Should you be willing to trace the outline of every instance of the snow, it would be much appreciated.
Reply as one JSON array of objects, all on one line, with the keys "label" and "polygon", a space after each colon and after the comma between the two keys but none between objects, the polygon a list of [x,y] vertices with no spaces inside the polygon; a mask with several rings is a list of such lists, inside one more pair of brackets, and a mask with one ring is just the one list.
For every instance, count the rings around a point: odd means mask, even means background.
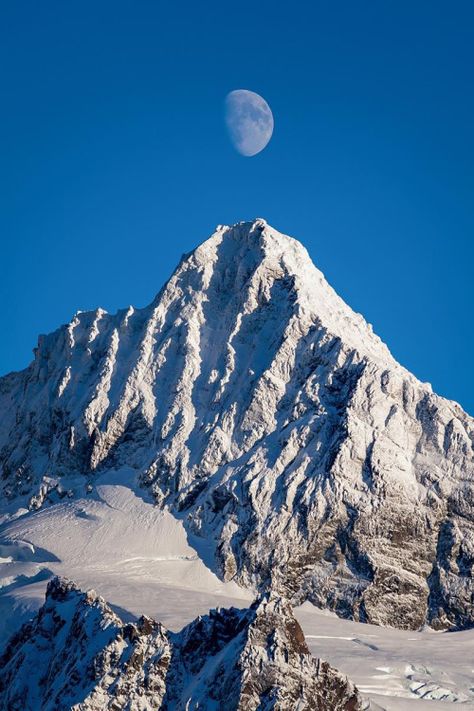
[{"label": "snow", "polygon": [[302,626],[309,647],[313,655],[323,657],[333,666],[349,676],[354,682],[362,694],[388,711],[445,711],[453,701],[464,709],[474,709],[474,630],[458,632],[434,632],[428,629],[417,632],[384,628],[342,619],[317,609],[307,602],[295,610],[295,616]]},{"label": "snow", "polygon": [[[243,589],[232,582],[222,583],[188,543],[182,523],[166,511],[161,510],[143,498],[145,492],[135,487],[135,472],[124,469],[106,474],[98,480],[91,495],[71,500],[65,500],[7,523],[0,528],[0,552],[12,560],[0,564],[0,578],[2,585],[0,596],[0,609],[6,612],[0,619],[0,632],[4,637],[18,626],[20,616],[26,618],[43,603],[47,580],[55,574],[72,579],[84,589],[94,588],[127,617],[147,614],[164,623],[169,629],[177,630],[215,605],[245,607],[254,597],[254,593]],[[201,556],[205,559],[207,554],[202,549]],[[8,614],[10,608],[16,615]]]}]

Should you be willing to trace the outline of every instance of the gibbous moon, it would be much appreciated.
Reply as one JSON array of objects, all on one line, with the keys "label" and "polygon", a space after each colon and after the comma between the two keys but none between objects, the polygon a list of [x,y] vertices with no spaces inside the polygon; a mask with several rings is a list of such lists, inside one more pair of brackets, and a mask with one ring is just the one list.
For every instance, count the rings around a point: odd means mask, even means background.
[{"label": "gibbous moon", "polygon": [[226,98],[226,123],[232,143],[238,152],[247,157],[254,156],[263,150],[269,142],[273,132],[274,124],[273,116],[270,108],[266,101],[258,94],[248,90],[241,89],[230,92]]}]

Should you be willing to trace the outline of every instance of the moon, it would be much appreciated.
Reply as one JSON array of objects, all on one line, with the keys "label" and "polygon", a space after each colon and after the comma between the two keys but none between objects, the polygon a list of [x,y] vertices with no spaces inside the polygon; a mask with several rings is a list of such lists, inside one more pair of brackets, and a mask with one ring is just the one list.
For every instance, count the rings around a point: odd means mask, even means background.
[{"label": "moon", "polygon": [[248,157],[256,155],[266,147],[272,136],[274,125],[273,114],[267,102],[257,93],[243,89],[239,89],[230,92],[226,98],[226,123],[231,141],[237,151],[242,155]]}]

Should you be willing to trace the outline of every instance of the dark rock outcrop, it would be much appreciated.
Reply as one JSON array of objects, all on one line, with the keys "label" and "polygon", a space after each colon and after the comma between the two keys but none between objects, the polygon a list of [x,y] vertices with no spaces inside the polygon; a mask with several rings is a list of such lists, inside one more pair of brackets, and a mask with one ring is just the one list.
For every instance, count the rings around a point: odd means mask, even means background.
[{"label": "dark rock outcrop", "polygon": [[362,703],[354,684],[324,661],[312,657],[306,645],[303,633],[287,602],[280,598],[263,597],[248,609],[219,609],[197,619],[178,633],[170,633],[161,624],[144,617],[134,624],[124,624],[105,602],[92,591],[83,593],[70,581],[55,578],[48,585],[45,604],[34,619],[23,627],[10,641],[0,661],[0,707],[14,711],[104,711],[184,710],[268,711],[361,711]]}]

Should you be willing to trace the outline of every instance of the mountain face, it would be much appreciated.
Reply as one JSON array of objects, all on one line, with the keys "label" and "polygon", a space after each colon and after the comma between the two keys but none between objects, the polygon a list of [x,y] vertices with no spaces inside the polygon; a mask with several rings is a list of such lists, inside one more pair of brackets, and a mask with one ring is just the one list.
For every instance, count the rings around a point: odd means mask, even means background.
[{"label": "mountain face", "polygon": [[56,709],[73,709],[77,711],[127,710],[131,711],[211,709],[233,711],[285,711],[292,708],[301,711],[361,711],[361,699],[354,685],[325,662],[311,657],[303,633],[288,603],[278,598],[263,598],[247,610],[227,609],[212,610],[209,615],[197,619],[178,633],[172,633],[150,618],[143,617],[135,624],[124,624],[105,602],[92,591],[83,594],[72,582],[56,578],[48,584],[45,604],[34,619],[28,623],[13,637],[0,660],[0,706],[11,711],[52,711]]},{"label": "mountain face", "polygon": [[[437,628],[463,628],[474,624],[474,422],[456,403],[444,400],[398,364],[368,324],[339,298],[311,262],[303,246],[259,220],[219,229],[191,254],[184,256],[176,271],[149,307],[110,315],[103,311],[76,314],[70,324],[39,340],[34,362],[25,371],[0,378],[0,455],[5,511],[23,505],[38,507],[80,487],[92,489],[97,471],[133,466],[142,485],[151,491],[157,504],[181,518],[190,536],[211,543],[214,569],[224,579],[282,594],[296,603],[306,599],[354,619],[405,628],[418,628],[426,622]],[[76,474],[73,490],[67,482]]]}]

